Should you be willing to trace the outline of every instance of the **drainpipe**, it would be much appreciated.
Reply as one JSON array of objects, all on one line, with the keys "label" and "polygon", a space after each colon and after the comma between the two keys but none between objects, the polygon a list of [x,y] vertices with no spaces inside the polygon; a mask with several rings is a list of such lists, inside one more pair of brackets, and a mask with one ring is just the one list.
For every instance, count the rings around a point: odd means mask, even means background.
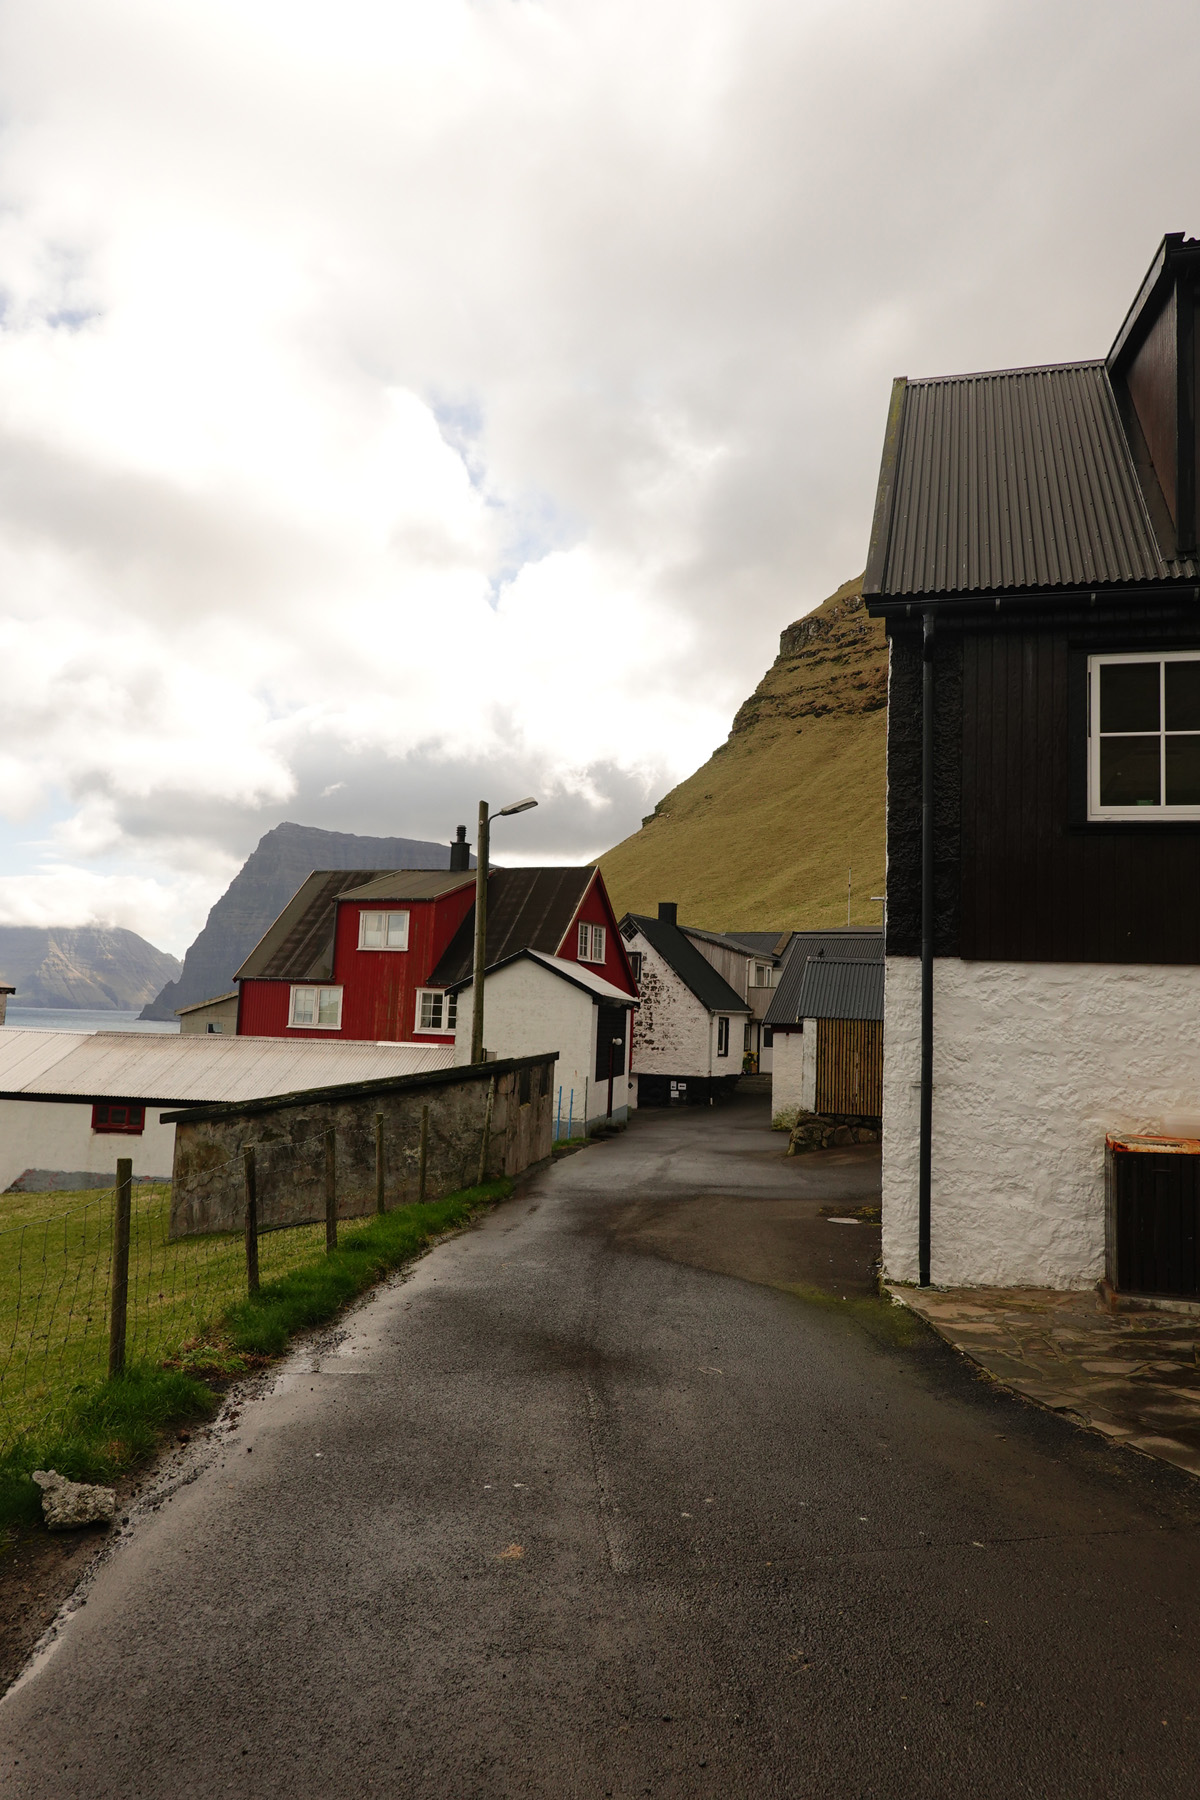
[{"label": "drainpipe", "polygon": [[934,614],[930,609],[923,613],[922,668],[921,937],[921,1043],[918,1242],[919,1283],[923,1288],[931,1284],[931,1165],[932,1141],[933,1044],[934,871]]}]

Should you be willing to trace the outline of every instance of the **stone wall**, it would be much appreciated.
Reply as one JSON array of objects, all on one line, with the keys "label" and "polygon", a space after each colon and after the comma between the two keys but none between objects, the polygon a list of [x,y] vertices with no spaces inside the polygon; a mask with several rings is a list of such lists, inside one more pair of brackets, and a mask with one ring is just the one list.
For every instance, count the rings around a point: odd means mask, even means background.
[{"label": "stone wall", "polygon": [[349,1218],[376,1210],[376,1114],[383,1116],[385,1204],[388,1209],[417,1201],[422,1110],[429,1107],[426,1199],[433,1200],[477,1182],[489,1092],[492,1096],[485,1177],[514,1176],[551,1153],[555,1054],[544,1053],[487,1064],[309,1091],[267,1100],[199,1108],[163,1116],[176,1127],[171,1220],[172,1237],[243,1227],[245,1207],[243,1146],[255,1146],[260,1229],[324,1218],[325,1134],[330,1125],[335,1130],[338,1215]]}]

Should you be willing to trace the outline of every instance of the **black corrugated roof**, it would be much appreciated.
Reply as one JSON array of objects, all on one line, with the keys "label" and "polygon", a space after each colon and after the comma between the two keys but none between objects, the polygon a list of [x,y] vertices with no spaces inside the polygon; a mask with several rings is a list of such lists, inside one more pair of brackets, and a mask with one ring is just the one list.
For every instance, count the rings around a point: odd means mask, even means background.
[{"label": "black corrugated roof", "polygon": [[762,932],[756,931],[713,932],[685,925],[683,929],[693,936],[735,950],[744,950],[753,955],[759,957],[780,955],[793,934],[789,931]]},{"label": "black corrugated roof", "polygon": [[1169,560],[1157,541],[1105,364],[1098,361],[896,383],[881,472],[864,593],[881,599],[1117,585],[1197,577],[1195,559]]},{"label": "black corrugated roof", "polygon": [[653,917],[629,913],[621,922],[622,926],[629,920],[670,966],[699,1001],[711,1012],[746,1014],[752,1010],[688,938],[682,928]]},{"label": "black corrugated roof", "polygon": [[798,999],[798,1016],[802,1019],[839,1019],[882,1020],[884,1015],[884,965],[882,961],[807,958]]},{"label": "black corrugated roof", "polygon": [[[492,870],[488,879],[486,964],[488,968],[522,950],[531,949],[555,956],[596,871],[592,866],[578,867]],[[448,986],[472,975],[474,955],[475,908],[473,904],[429,979],[431,986]]]},{"label": "black corrugated roof", "polygon": [[322,980],[331,977],[337,897],[346,890],[376,879],[379,870],[354,870],[316,871],[306,879],[235,975],[234,979],[259,978],[303,980]]},{"label": "black corrugated roof", "polygon": [[338,898],[363,902],[378,901],[420,901],[438,897],[474,883],[474,871],[422,870],[398,870],[378,874],[363,885],[344,889]]},{"label": "black corrugated roof", "polygon": [[777,987],[764,1018],[764,1024],[771,1026],[794,1024],[803,1016],[798,1010],[801,986],[807,959],[882,963],[884,952],[883,932],[876,928],[848,927],[796,933],[788,950]]}]

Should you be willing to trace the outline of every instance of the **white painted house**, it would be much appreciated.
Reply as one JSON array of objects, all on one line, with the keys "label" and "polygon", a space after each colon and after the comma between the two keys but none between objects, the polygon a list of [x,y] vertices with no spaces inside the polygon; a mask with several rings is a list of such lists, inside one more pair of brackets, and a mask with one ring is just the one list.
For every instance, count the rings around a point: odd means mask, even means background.
[{"label": "white painted house", "polygon": [[[639,1002],[585,964],[526,948],[513,953],[487,969],[484,986],[484,1031],[489,1054],[503,1059],[556,1050],[554,1110],[554,1137],[581,1136],[607,1122],[622,1123],[637,1100],[628,1067],[630,1020]],[[458,995],[454,1060],[458,1065],[470,1062],[474,982],[467,978],[446,990]]]},{"label": "white painted house", "polygon": [[112,1180],[117,1158],[129,1157],[136,1177],[170,1180],[173,1164],[175,1127],[161,1123],[160,1113],[188,1105],[255,1099],[355,1081],[418,1073],[451,1065],[450,1045],[361,1043],[122,1031],[82,1033],[5,1027],[0,1030],[0,1190],[91,1187]]},{"label": "white painted house", "polygon": [[632,1064],[638,1106],[707,1103],[719,1093],[733,1089],[742,1071],[745,1024],[753,1017],[750,1005],[717,970],[678,925],[676,904],[660,903],[657,918],[627,913],[620,927],[635,973],[641,1005],[634,1037]]}]

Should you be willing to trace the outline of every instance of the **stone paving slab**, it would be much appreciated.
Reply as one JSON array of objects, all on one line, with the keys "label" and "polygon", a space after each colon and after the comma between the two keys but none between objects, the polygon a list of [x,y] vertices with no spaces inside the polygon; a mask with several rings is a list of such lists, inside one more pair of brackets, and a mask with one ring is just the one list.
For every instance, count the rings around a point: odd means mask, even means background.
[{"label": "stone paving slab", "polygon": [[1049,1408],[1093,1427],[1112,1439],[1200,1476],[1200,1317],[1164,1310],[1112,1311],[1099,1293],[1033,1289],[924,1289],[888,1283],[890,1296],[922,1316],[943,1338],[1007,1386]]}]

